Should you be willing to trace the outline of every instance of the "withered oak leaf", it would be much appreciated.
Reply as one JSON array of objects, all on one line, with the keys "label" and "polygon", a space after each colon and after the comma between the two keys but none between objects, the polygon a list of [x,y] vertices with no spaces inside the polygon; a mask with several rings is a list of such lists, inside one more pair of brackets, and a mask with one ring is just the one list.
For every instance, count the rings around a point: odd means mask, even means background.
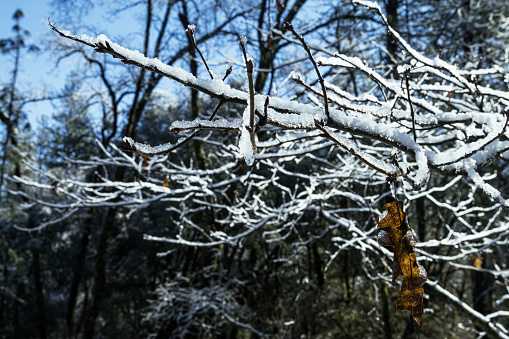
[{"label": "withered oak leaf", "polygon": [[419,324],[423,313],[423,286],[426,280],[427,275],[425,269],[417,263],[415,252],[415,241],[407,220],[405,212],[403,210],[403,202],[399,201],[394,201],[384,205],[384,209],[388,212],[386,216],[378,222],[378,228],[383,228],[378,237],[379,244],[385,246],[392,246],[394,255],[392,284],[395,284],[397,278],[402,278],[401,290],[397,302],[397,310],[406,310],[410,311],[415,321]]},{"label": "withered oak leaf", "polygon": [[167,187],[168,189],[169,185],[169,175],[166,175],[165,179],[162,185],[163,187]]}]

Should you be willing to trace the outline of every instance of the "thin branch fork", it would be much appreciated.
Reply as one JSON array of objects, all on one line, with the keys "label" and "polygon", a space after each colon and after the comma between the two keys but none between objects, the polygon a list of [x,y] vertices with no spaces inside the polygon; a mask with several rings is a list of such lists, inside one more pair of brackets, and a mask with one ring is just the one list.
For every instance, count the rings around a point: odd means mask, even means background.
[{"label": "thin branch fork", "polygon": [[410,91],[409,79],[409,75],[411,71],[411,68],[408,68],[403,74],[406,86],[406,89],[408,101],[410,108],[411,113],[412,127],[414,142],[417,142],[417,138],[415,120],[415,114],[412,103]]},{"label": "thin branch fork", "polygon": [[445,166],[453,164],[465,159],[466,159],[483,150],[489,145],[495,141],[501,138],[505,133],[507,129],[507,127],[509,123],[509,108],[507,108],[504,112],[506,120],[505,121],[504,125],[501,130],[497,135],[492,138],[488,140],[478,148],[470,152],[465,154],[462,156],[447,162],[435,164],[434,162],[435,167],[436,166]]},{"label": "thin branch fork", "polygon": [[326,127],[322,121],[316,121],[316,125],[318,129],[322,131],[327,138],[333,141],[340,146],[346,150],[355,157],[377,171],[389,177],[394,178],[401,176],[401,171],[394,168],[394,171],[389,171],[376,164],[372,161],[369,160],[365,157],[359,154],[359,150],[357,147],[353,147],[353,145],[349,145],[338,138],[332,134],[330,130]]},{"label": "thin branch fork", "polygon": [[302,36],[296,32],[292,25],[288,22],[284,22],[282,26],[282,30],[284,31],[288,30],[292,32],[296,38],[300,41],[308,55],[309,58],[313,65],[316,72],[323,91],[325,116],[326,115],[329,120],[330,116],[328,108],[328,103],[327,92],[325,86],[324,80],[312,55],[311,51],[309,47]]},{"label": "thin branch fork", "polygon": [[[177,149],[187,143],[194,138],[200,135],[205,128],[206,127],[200,126],[196,131],[184,138],[179,140],[175,145],[167,144],[162,146],[168,146],[160,151],[146,151],[141,147],[145,146],[136,142],[130,138],[124,138],[124,148],[127,150],[136,152],[143,156],[150,157],[167,154]],[[225,102],[226,101],[220,101],[209,119],[210,122],[216,117],[220,109]],[[223,130],[228,129],[226,126]],[[187,128],[190,129],[195,129],[193,128]],[[217,127],[213,129],[218,129]]]},{"label": "thin branch fork", "polygon": [[[295,76],[291,78],[295,83],[302,86],[311,92],[319,96],[323,97],[323,91],[318,90],[318,88],[307,83],[299,76]],[[365,114],[374,114],[371,112],[369,112],[365,110],[362,110],[356,107],[349,106],[345,104],[333,99],[334,98],[328,98],[328,99],[331,103],[335,104],[339,107],[346,110],[349,110]]]},{"label": "thin branch fork", "polygon": [[245,61],[248,80],[249,92],[249,106],[250,110],[249,125],[250,138],[254,154],[256,153],[255,132],[255,99],[253,74],[254,68],[254,64],[252,59],[248,57],[245,46],[244,39],[241,37],[239,41]]},{"label": "thin branch fork", "polygon": [[[218,93],[211,88],[200,83],[197,78],[186,72],[186,74],[178,74],[179,69],[173,67],[158,60],[146,58],[152,62],[143,63],[130,57],[127,53],[116,51],[106,39],[104,42],[99,41],[97,42],[88,37],[73,36],[70,32],[58,30],[52,22],[49,27],[61,36],[68,39],[82,43],[93,48],[96,52],[109,54],[118,59],[125,64],[132,65],[145,69],[163,76],[189,87],[194,88],[205,94],[223,101],[247,105],[247,97],[246,93],[241,91],[230,88],[229,94],[223,93]],[[161,68],[154,64],[159,63]]]},{"label": "thin branch fork", "polygon": [[[234,89],[222,83],[219,79],[211,80],[199,79],[182,69],[165,64],[156,59],[149,59],[139,53],[133,52],[109,41],[104,36],[96,39],[85,36],[73,36],[70,32],[57,30],[51,23],[51,28],[64,37],[87,45],[94,48],[97,52],[110,54],[126,63],[147,69],[185,85],[194,88],[211,97],[216,98],[225,103],[232,102],[247,105],[251,99],[249,93]],[[374,140],[378,140],[390,146],[396,147],[404,152],[413,154],[421,160],[417,162],[425,165],[418,174],[421,183],[428,170],[428,163],[433,168],[444,173],[457,172],[468,174],[468,169],[464,167],[437,165],[431,159],[438,154],[432,150],[424,151],[423,147],[407,136],[396,129],[379,122],[370,120],[368,124],[367,117],[352,117],[345,115],[343,111],[334,110],[327,122],[329,126],[360,136],[364,136]],[[320,120],[319,116],[324,116],[323,109],[300,103],[293,102],[273,97],[270,102],[268,121],[271,125],[292,129],[316,129],[314,119]],[[181,145],[180,141],[175,145],[168,144],[157,147],[152,147],[135,142],[129,138],[125,138],[126,145],[128,149],[137,150],[141,155],[149,156],[167,154]],[[366,66],[345,57],[342,63],[330,62],[332,66],[342,66],[349,61],[353,67],[372,75],[376,83],[392,88],[381,76],[368,71]],[[422,99],[411,98],[412,103],[433,113],[444,113]],[[499,93],[494,90],[492,97],[498,97]],[[478,167],[487,161],[477,162]],[[416,119],[416,123],[421,123]]]},{"label": "thin branch fork", "polygon": [[[85,44],[95,49],[97,52],[111,54],[113,57],[121,59],[125,64],[134,65],[151,71],[173,80],[186,86],[194,88],[211,97],[216,98],[225,103],[236,103],[246,105],[248,104],[249,94],[245,92],[231,88],[230,86],[210,86],[208,82],[205,82],[182,70],[163,63],[158,60],[137,57],[133,59],[126,48],[125,52],[123,47],[115,45],[115,49],[108,41],[103,42],[84,36],[80,37],[72,35],[70,32],[58,30],[52,23],[51,28],[63,37]],[[294,115],[305,115],[309,110],[309,105],[282,100],[283,99],[271,100],[269,107],[282,116],[291,113]],[[363,135],[369,135],[369,137],[388,143],[394,146],[397,144],[387,138],[354,128],[345,125],[340,121],[331,121],[332,125],[351,131],[356,134]],[[269,116],[268,119],[269,123],[285,128],[295,128],[294,124],[289,124]],[[305,122],[299,125],[297,128],[313,128],[314,124]],[[166,154],[168,152],[155,152],[154,155]],[[403,146],[404,151],[408,150]]]},{"label": "thin branch fork", "polygon": [[198,52],[212,80],[214,80],[214,78],[213,74],[208,65],[203,55],[197,45],[194,34],[196,27],[193,25],[189,25],[186,29],[186,33],[189,38],[191,41],[193,46]]},{"label": "thin branch fork", "polygon": [[330,129],[324,125],[323,121],[315,121],[317,128],[324,133],[324,136],[328,139],[336,143],[355,157],[378,172],[386,176],[388,180],[393,181],[399,177],[403,177],[411,185],[414,190],[419,190],[421,187],[409,176],[410,170],[404,171],[394,155],[392,163],[393,164],[385,163],[368,154],[363,154],[353,142],[348,139],[342,140],[331,133]]},{"label": "thin branch fork", "polygon": [[443,74],[438,74],[441,70],[451,74],[452,78],[451,80],[455,82],[459,85],[467,89],[471,93],[482,93],[478,87],[464,77],[453,67],[444,62],[438,63],[420,54],[411,47],[399,34],[394,28],[390,26],[387,19],[383,13],[379,5],[375,3],[355,0],[354,3],[361,3],[368,8],[376,11],[378,15],[382,20],[388,31],[395,40],[399,42],[403,49],[416,60],[424,65],[429,66],[437,71],[437,75],[445,78],[449,78]]}]

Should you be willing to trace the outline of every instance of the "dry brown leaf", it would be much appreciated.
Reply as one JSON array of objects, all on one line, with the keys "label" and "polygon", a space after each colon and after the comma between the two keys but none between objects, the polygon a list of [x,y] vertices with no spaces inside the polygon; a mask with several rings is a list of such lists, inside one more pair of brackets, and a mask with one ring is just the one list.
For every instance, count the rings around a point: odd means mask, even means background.
[{"label": "dry brown leaf", "polygon": [[169,187],[169,175],[166,175],[164,183],[161,185],[164,187]]},{"label": "dry brown leaf", "polygon": [[389,213],[383,219],[379,221],[378,227],[383,229],[378,236],[379,244],[386,246],[392,246],[394,254],[392,283],[394,285],[397,278],[402,278],[402,284],[400,293],[397,302],[397,310],[409,310],[415,320],[419,325],[423,311],[423,286],[426,280],[426,272],[424,268],[418,264],[415,254],[415,241],[411,230],[408,225],[406,215],[403,210],[403,203],[400,201],[394,201],[384,205],[384,209]]},{"label": "dry brown leaf", "polygon": [[478,269],[482,269],[483,257],[480,253],[475,253],[471,255],[471,262],[474,267]]}]

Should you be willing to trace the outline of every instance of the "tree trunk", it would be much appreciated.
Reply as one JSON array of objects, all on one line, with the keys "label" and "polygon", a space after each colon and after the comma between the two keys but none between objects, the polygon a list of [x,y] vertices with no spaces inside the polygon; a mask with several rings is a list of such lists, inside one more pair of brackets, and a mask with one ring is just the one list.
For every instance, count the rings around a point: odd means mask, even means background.
[{"label": "tree trunk", "polygon": [[425,202],[425,198],[423,197],[419,197],[421,198],[416,199],[416,213],[417,225],[419,241],[424,243],[425,239],[426,225]]},{"label": "tree trunk", "polygon": [[[387,32],[386,39],[386,46],[387,52],[386,61],[386,65],[392,68],[391,74],[393,75],[393,78],[396,78],[397,74],[396,68],[394,66],[394,59],[396,58],[398,50],[398,45],[397,43],[389,32]],[[399,18],[398,16],[399,0],[386,0],[386,7],[387,19],[389,26],[390,26],[397,31],[399,27]]]},{"label": "tree trunk", "polygon": [[[473,309],[484,315],[488,314],[492,312],[491,301],[491,295],[490,291],[494,286],[492,277],[489,273],[475,270],[472,273],[473,288],[472,292],[473,304]],[[487,253],[483,253],[483,257],[479,254],[473,256],[474,260],[474,265],[477,267],[479,263],[481,268],[486,268],[486,259]],[[482,331],[481,327],[477,327],[477,329]]]},{"label": "tree trunk", "polygon": [[382,302],[382,312],[383,326],[384,338],[387,339],[392,339],[392,330],[390,320],[390,314],[388,296],[388,289],[384,282],[382,280],[381,285],[380,291]]},{"label": "tree trunk", "polygon": [[76,305],[79,288],[83,274],[85,260],[89,241],[90,229],[90,223],[87,222],[81,238],[81,241],[78,247],[78,252],[76,256],[73,278],[71,286],[67,310],[66,319],[66,336],[71,338],[75,336],[74,325],[74,319],[75,305]]},{"label": "tree trunk", "polygon": [[101,305],[105,296],[106,288],[106,259],[108,242],[111,230],[116,214],[116,209],[109,209],[100,229],[100,234],[97,246],[94,277],[94,284],[92,292],[93,297],[89,311],[86,317],[84,331],[84,338],[94,338],[95,325]]},{"label": "tree trunk", "polygon": [[[272,69],[274,60],[280,48],[279,41],[281,40],[264,41],[262,31],[268,30],[264,25],[265,15],[267,11],[267,0],[261,0],[261,7],[258,22],[258,42],[260,55],[258,68],[267,70]],[[278,29],[282,22],[292,22],[295,17],[306,1],[307,0],[297,0],[288,12],[288,13],[284,19],[282,19],[282,12],[278,14],[275,23]],[[262,93],[268,77],[268,72],[258,71],[254,84],[255,93]]]},{"label": "tree trunk", "polygon": [[36,305],[37,321],[38,325],[39,335],[41,339],[45,339],[47,337],[46,318],[46,314],[44,302],[44,297],[43,284],[41,276],[40,257],[39,251],[37,250],[32,251],[33,259],[33,265],[32,267],[34,275],[34,285],[35,289]]}]

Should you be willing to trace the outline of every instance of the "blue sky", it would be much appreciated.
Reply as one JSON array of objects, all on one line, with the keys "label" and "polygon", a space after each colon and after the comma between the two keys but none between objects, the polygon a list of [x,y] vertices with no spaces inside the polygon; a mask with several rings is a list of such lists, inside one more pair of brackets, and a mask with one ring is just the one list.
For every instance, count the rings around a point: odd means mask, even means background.
[{"label": "blue sky", "polygon": [[[30,32],[30,38],[28,43],[37,43],[55,34],[48,26],[48,18],[57,23],[58,28],[66,29],[65,24],[58,25],[58,13],[49,5],[51,0],[44,1],[38,0],[0,0],[0,40],[12,36],[12,27],[15,23],[11,16],[18,9],[23,10],[24,16],[20,23],[22,27]],[[66,76],[70,67],[70,61],[62,61],[56,69],[53,55],[43,50],[40,54],[24,54],[21,60],[20,69],[17,84],[17,90],[31,90],[33,94],[44,89],[51,91],[57,91],[64,86]],[[131,30],[136,29],[137,25],[132,13],[127,13],[116,18],[115,22],[101,14],[96,13],[92,10],[90,14],[82,17],[84,24],[95,24],[104,29],[104,33],[113,36],[127,28]],[[24,107],[32,126],[37,126],[37,121],[44,115],[51,116],[54,110],[53,106],[48,102],[27,105]],[[12,57],[0,54],[0,82],[5,83],[10,81],[12,75],[13,61]],[[76,34],[88,34],[94,36],[93,32],[80,31]],[[40,47],[45,47],[40,43]]]},{"label": "blue sky", "polygon": [[[58,29],[67,29],[76,34],[85,34],[93,36],[103,32],[114,41],[117,35],[135,32],[143,32],[143,22],[138,20],[141,13],[136,14],[131,11],[124,11],[114,18],[106,14],[111,7],[109,0],[102,1],[100,7],[80,18],[83,26],[92,25],[98,28],[97,30],[84,28],[76,29],[66,26],[63,19],[59,20],[58,13],[48,4],[53,0],[0,0],[0,39],[12,36],[11,29],[14,23],[12,16],[16,9],[21,9],[24,13],[24,17],[21,21],[21,26],[31,32],[31,42],[40,42],[46,38],[56,36],[55,32],[51,31],[48,26],[48,16],[52,22],[56,22]],[[56,69],[54,55],[44,51],[37,55],[24,55],[21,61],[19,78],[17,84],[17,91],[30,90],[32,94],[38,90],[46,89],[55,92],[63,87],[69,70],[76,66],[69,60],[63,60]],[[55,110],[49,101],[25,106],[24,109],[32,126],[36,127],[41,115],[51,116]],[[0,54],[0,82],[4,84],[10,81],[11,73],[13,65],[12,58],[6,57]],[[212,50],[212,56],[217,55],[211,47],[205,45],[205,49]],[[50,48],[41,44],[42,48],[51,49]],[[131,40],[137,36],[130,35]],[[68,13],[72,18],[74,13]]]},{"label": "blue sky", "polygon": [[[30,32],[30,42],[36,42],[52,32],[48,29],[47,20],[51,13],[51,11],[46,1],[22,0],[5,0],[0,2],[0,39],[7,38],[13,34],[11,29],[15,22],[11,19],[13,14],[18,8],[23,11],[24,17],[21,21],[21,26]],[[21,71],[19,75],[19,85],[18,90],[29,88],[36,90],[44,87],[53,88],[55,84],[61,85],[63,78],[58,76],[55,72],[51,72],[52,67],[48,67],[49,62],[47,54],[42,53],[39,55],[26,55],[22,58],[21,65]],[[37,124],[37,118],[43,114],[51,114],[52,107],[48,102],[43,104],[31,105],[26,107],[29,114],[29,119],[32,124]],[[0,81],[3,83],[10,81],[11,73],[13,65],[12,58],[0,55],[1,66],[0,69]]]}]

